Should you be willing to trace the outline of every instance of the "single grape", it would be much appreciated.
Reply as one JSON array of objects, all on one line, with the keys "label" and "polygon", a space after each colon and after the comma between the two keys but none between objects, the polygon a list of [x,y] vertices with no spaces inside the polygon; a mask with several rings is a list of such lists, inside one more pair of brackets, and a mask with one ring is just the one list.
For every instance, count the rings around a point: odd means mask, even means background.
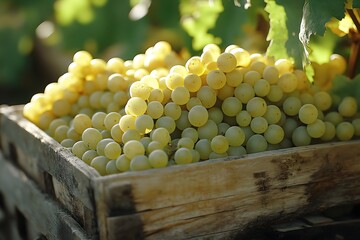
[{"label": "single grape", "polygon": [[207,110],[204,106],[198,105],[190,109],[189,113],[188,114],[188,119],[191,124],[192,125],[196,127],[200,127],[204,125],[208,120],[209,115]]},{"label": "single grape", "polygon": [[249,153],[255,153],[265,151],[267,150],[268,144],[266,140],[263,135],[257,134],[253,134],[255,135],[250,136],[246,143],[246,152]]},{"label": "single grape", "polygon": [[148,157],[144,155],[135,155],[131,160],[130,165],[130,169],[133,171],[140,171],[150,169],[152,168],[149,161]]},{"label": "single grape", "polygon": [[190,149],[186,148],[180,148],[176,150],[174,155],[174,159],[177,165],[178,164],[187,164],[192,162],[193,158],[192,151]]},{"label": "single grape", "polygon": [[349,122],[340,122],[336,127],[336,137],[341,141],[346,141],[350,140],[354,136],[355,132],[354,126]]},{"label": "single grape", "polygon": [[318,111],[316,107],[312,104],[305,104],[299,109],[299,113],[298,113],[300,121],[305,124],[310,124],[315,122],[318,117]]}]

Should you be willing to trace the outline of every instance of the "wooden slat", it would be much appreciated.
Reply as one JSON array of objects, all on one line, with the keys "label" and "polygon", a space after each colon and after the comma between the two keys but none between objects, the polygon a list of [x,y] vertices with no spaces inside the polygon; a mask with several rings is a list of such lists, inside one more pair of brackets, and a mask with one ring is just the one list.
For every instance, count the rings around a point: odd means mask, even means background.
[{"label": "wooden slat", "polygon": [[49,239],[72,239],[76,240],[85,239],[90,239],[84,232],[84,231],[76,221],[55,202],[51,200],[48,196],[42,193],[35,183],[30,180],[26,175],[4,159],[0,151],[0,190],[7,195],[5,195],[8,201],[10,201],[21,211],[28,221],[31,221],[31,225],[35,227],[38,232],[41,233]]},{"label": "wooden slat", "polygon": [[[205,233],[212,234],[220,232],[245,229],[250,223],[262,218],[266,219],[279,217],[283,215],[309,211],[319,208],[323,208],[346,202],[360,201],[360,140],[347,142],[323,144],[248,155],[241,159],[217,160],[183,166],[177,166],[162,170],[152,170],[136,173],[128,173],[96,179],[105,188],[109,185],[122,185],[125,181],[131,183],[133,200],[136,207],[136,214],[142,219],[145,236],[150,239],[165,238],[172,238],[177,235],[183,237],[196,237]],[[112,207],[116,208],[117,199],[115,195],[109,194],[102,197],[110,198],[113,203]],[[115,228],[117,224],[121,224],[121,217],[118,223],[113,219],[111,228]]]},{"label": "wooden slat", "polygon": [[[22,117],[21,110],[21,106],[0,108],[0,124],[1,144],[5,153],[7,152],[8,157],[17,159],[16,164],[41,186],[43,190],[49,193],[53,192],[54,197],[60,202],[90,231],[96,231],[95,209],[93,197],[92,179],[100,176],[98,173],[72,154],[69,150],[63,147],[44,132]],[[7,146],[12,146],[9,150]],[[15,154],[10,152],[15,150]]]}]

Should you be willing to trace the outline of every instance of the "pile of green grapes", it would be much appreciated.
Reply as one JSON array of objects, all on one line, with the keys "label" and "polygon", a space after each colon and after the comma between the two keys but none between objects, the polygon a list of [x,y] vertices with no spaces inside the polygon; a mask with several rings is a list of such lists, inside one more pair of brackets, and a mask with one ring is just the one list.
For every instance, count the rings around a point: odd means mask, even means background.
[{"label": "pile of green grapes", "polygon": [[[93,58],[87,51],[80,51],[75,54],[67,72],[59,78],[58,82],[50,83],[42,93],[34,95],[29,103],[24,106],[23,112],[24,116],[46,132],[63,146],[70,149],[72,153],[103,175],[165,167],[176,164],[187,164],[210,159],[237,156],[269,150],[333,141],[346,141],[360,135],[360,121],[356,99],[350,96],[340,99],[316,84],[310,83],[304,71],[296,69],[289,60],[283,59],[275,61],[261,54],[252,54],[236,45],[230,45],[222,52],[218,45],[210,44],[204,47],[202,54],[185,60],[173,51],[169,43],[161,41],[146,50],[144,54],[138,54],[131,60],[125,61],[119,58],[113,58],[108,61]],[[331,59],[330,77],[343,73],[346,67],[346,62],[340,55],[334,55]],[[324,78],[323,75],[315,73],[315,80]]]}]

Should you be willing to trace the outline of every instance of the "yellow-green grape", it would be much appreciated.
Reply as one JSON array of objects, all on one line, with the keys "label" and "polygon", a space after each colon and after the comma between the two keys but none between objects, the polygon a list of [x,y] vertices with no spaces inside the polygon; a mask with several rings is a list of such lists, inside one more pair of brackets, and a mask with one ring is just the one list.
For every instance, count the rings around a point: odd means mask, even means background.
[{"label": "yellow-green grape", "polygon": [[88,150],[88,148],[87,143],[86,145],[84,141],[79,141],[75,143],[72,148],[72,153],[76,156],[81,159],[83,154]]},{"label": "yellow-green grape", "polygon": [[249,85],[254,86],[257,81],[261,79],[261,74],[259,72],[252,70],[249,71],[244,74],[244,77],[243,82],[246,83],[251,84]]},{"label": "yellow-green grape", "polygon": [[90,64],[90,62],[93,58],[91,54],[88,52],[83,50],[75,53],[73,57],[73,61],[77,64],[81,66],[86,66]]},{"label": "yellow-green grape", "polygon": [[218,134],[218,128],[217,124],[213,121],[212,120],[208,120],[206,124],[202,126],[197,129],[199,137],[199,139],[208,139],[210,140]]},{"label": "yellow-green grape", "polygon": [[291,72],[293,69],[293,64],[287,59],[280,59],[275,62],[275,66],[278,70],[279,71],[279,75],[283,75],[284,73]]},{"label": "yellow-green grape", "polygon": [[131,140],[135,140],[140,141],[140,140],[142,136],[137,129],[129,129],[123,133],[121,142],[124,144],[127,142]]},{"label": "yellow-green grape", "polygon": [[54,114],[50,111],[46,111],[41,114],[40,114],[38,119],[37,126],[41,128],[42,130],[46,130],[49,126],[50,124],[55,118]]},{"label": "yellow-green grape", "polygon": [[190,93],[187,88],[180,86],[182,87],[177,87],[173,90],[171,94],[171,98],[173,101],[175,103],[179,105],[183,105],[187,103],[189,101],[190,97]]},{"label": "yellow-green grape", "polygon": [[101,134],[103,139],[106,138],[111,138],[112,136],[111,135],[111,131],[109,130],[101,130]]},{"label": "yellow-green grape", "polygon": [[113,160],[119,157],[122,152],[122,150],[119,144],[115,142],[110,142],[105,146],[104,150],[104,154],[108,159]]},{"label": "yellow-green grape", "polygon": [[218,135],[225,135],[226,132],[230,126],[228,123],[224,122],[223,122],[219,124],[218,125]]},{"label": "yellow-green grape", "polygon": [[92,126],[97,129],[100,130],[105,130],[106,128],[104,122],[104,121],[106,117],[106,113],[102,112],[97,112],[92,116],[91,120],[92,122]]},{"label": "yellow-green grape", "polygon": [[298,127],[298,121],[293,118],[286,118],[286,119],[283,125],[282,126],[283,129],[285,133],[285,136],[290,139],[292,136],[293,131]]},{"label": "yellow-green grape", "polygon": [[181,130],[181,137],[184,138],[188,138],[192,139],[192,140],[195,144],[198,140],[198,133],[196,129],[192,127],[187,127],[189,128],[185,128],[182,132]]},{"label": "yellow-green grape", "polygon": [[107,114],[104,120],[104,124],[107,130],[111,130],[113,126],[119,123],[121,116],[118,112],[111,112]]},{"label": "yellow-green grape", "polygon": [[100,175],[104,176],[105,174],[106,176],[106,166],[109,161],[105,156],[98,156],[94,158],[93,158],[90,165],[98,171]]},{"label": "yellow-green grape", "polygon": [[163,115],[164,109],[164,108],[161,102],[155,101],[153,101],[148,103],[146,114],[153,118],[153,119],[157,119],[161,117]]},{"label": "yellow-green grape", "polygon": [[150,169],[152,168],[149,161],[148,157],[144,155],[136,155],[131,159],[130,166],[131,171],[141,171],[145,170]]},{"label": "yellow-green grape", "polygon": [[167,75],[166,80],[166,86],[171,90],[173,90],[178,87],[183,87],[184,85],[184,78],[181,74],[177,73],[171,73],[171,72]]},{"label": "yellow-green grape", "polygon": [[316,107],[312,104],[304,104],[300,109],[298,114],[299,116],[300,121],[305,124],[310,124],[315,122],[318,117],[318,111]]},{"label": "yellow-green grape", "polygon": [[151,152],[148,157],[149,162],[152,168],[163,168],[167,166],[168,164],[168,156],[164,150],[155,150]]},{"label": "yellow-green grape", "polygon": [[119,107],[124,107],[126,104],[129,98],[128,92],[127,94],[125,91],[117,91],[113,96],[113,100],[117,105],[118,103]]},{"label": "yellow-green grape", "polygon": [[187,61],[185,65],[186,68],[189,73],[192,73],[198,75],[202,75],[204,73],[205,69],[205,68],[202,62],[200,57],[198,56],[194,56],[187,60]]},{"label": "yellow-green grape", "polygon": [[316,92],[314,95],[314,105],[321,111],[325,111],[329,109],[332,105],[332,99],[329,93],[328,93],[324,91],[319,91],[321,92]]},{"label": "yellow-green grape", "polygon": [[76,143],[76,141],[72,139],[65,139],[60,142],[60,143],[63,147],[68,148],[72,148],[75,143]]},{"label": "yellow-green grape", "polygon": [[151,132],[154,127],[154,122],[151,116],[144,114],[145,115],[138,116],[135,121],[135,126],[137,131],[141,134],[146,134],[150,132]]},{"label": "yellow-green grape", "polygon": [[221,106],[223,113],[228,116],[233,117],[237,115],[240,112],[242,108],[242,104],[240,100],[238,98],[234,97],[227,97],[223,102]]},{"label": "yellow-green grape", "polygon": [[119,123],[120,129],[124,132],[128,130],[129,129],[136,129],[135,123],[136,119],[136,117],[132,115],[125,115],[121,117]]},{"label": "yellow-green grape", "polygon": [[310,145],[311,141],[311,138],[308,133],[307,130],[306,126],[299,126],[293,131],[292,138],[292,143],[296,146],[303,146]]},{"label": "yellow-green grape", "polygon": [[299,97],[303,105],[304,104],[314,104],[314,99],[312,94],[308,92],[304,91],[305,92],[301,92]]},{"label": "yellow-green grape", "polygon": [[69,129],[69,126],[65,125],[61,125],[57,127],[54,133],[54,134],[53,138],[58,142],[60,143],[65,139],[67,138],[67,133]]},{"label": "yellow-green grape", "polygon": [[283,106],[283,111],[289,116],[294,116],[298,114],[300,109],[302,106],[302,104],[299,98],[290,96],[292,97],[287,97],[283,103],[282,108]]},{"label": "yellow-green grape", "polygon": [[270,86],[269,82],[263,79],[259,79],[261,80],[256,81],[254,85],[254,91],[256,95],[260,97],[264,97],[268,95],[270,91]]},{"label": "yellow-green grape", "polygon": [[296,90],[298,82],[296,75],[292,74],[294,73],[287,72],[280,76],[280,77],[277,84],[280,87],[284,93],[290,93]]},{"label": "yellow-green grape", "polygon": [[151,141],[152,141],[150,137],[146,136],[144,138],[143,136],[140,140],[140,141],[143,145],[146,150],[148,146]]},{"label": "yellow-green grape", "polygon": [[119,143],[122,142],[122,136],[124,133],[121,129],[119,125],[120,124],[115,124],[111,129],[110,133],[112,138],[115,139],[113,140]]},{"label": "yellow-green grape", "polygon": [[268,147],[268,144],[266,140],[263,135],[257,134],[253,134],[255,135],[250,136],[246,143],[246,152],[249,153],[255,153],[259,152],[266,151]]},{"label": "yellow-green grape", "polygon": [[134,116],[138,116],[142,115],[146,112],[147,108],[147,104],[145,100],[139,97],[131,97],[128,101],[125,107],[125,110],[126,114]]},{"label": "yellow-green grape", "polygon": [[263,74],[263,79],[264,79],[269,82],[268,83],[272,85],[277,83],[279,79],[279,72],[276,67],[272,66],[266,66],[263,71],[262,76]]},{"label": "yellow-green grape", "polygon": [[201,100],[199,98],[195,97],[191,97],[187,103],[186,104],[186,108],[188,111],[193,107],[198,105],[202,105]]},{"label": "yellow-green grape", "polygon": [[323,141],[330,141],[334,139],[336,135],[336,129],[334,124],[330,122],[324,122],[325,126],[325,131],[323,135],[322,135],[320,139]]},{"label": "yellow-green grape", "polygon": [[229,146],[241,146],[245,141],[245,134],[241,127],[235,126],[230,126],[225,133],[225,136],[229,144]]},{"label": "yellow-green grape", "polygon": [[116,164],[116,160],[112,160],[108,161],[108,162],[106,166],[106,173],[107,175],[119,173],[121,172],[117,169]]},{"label": "yellow-green grape", "polygon": [[92,93],[91,94],[89,97],[89,103],[92,108],[96,109],[100,109],[101,107],[101,102],[100,100],[103,93],[102,91],[96,91]]},{"label": "yellow-green grape", "polygon": [[283,99],[284,94],[282,88],[277,85],[271,85],[270,88],[269,92],[266,96],[268,100],[274,103],[276,103]]},{"label": "yellow-green grape", "polygon": [[114,58],[109,59],[106,66],[106,70],[110,72],[119,73],[123,73],[125,70],[124,64],[124,60],[123,59],[114,57]]},{"label": "yellow-green grape", "polygon": [[309,89],[310,85],[310,81],[309,80],[307,77],[305,72],[301,70],[295,70],[294,73],[296,76],[298,81],[297,88],[297,89],[302,91],[305,90]]},{"label": "yellow-green grape", "polygon": [[250,65],[250,69],[254,71],[256,71],[261,74],[262,74],[266,66],[266,64],[264,62],[260,61],[253,61]]},{"label": "yellow-green grape", "polygon": [[106,67],[106,62],[104,60],[100,59],[93,59],[90,61],[91,71],[93,75],[95,75],[100,74],[104,72]]},{"label": "yellow-green grape", "polygon": [[164,99],[164,94],[162,90],[157,88],[153,89],[152,88],[150,95],[148,99],[148,102],[155,101],[157,101],[162,102]]},{"label": "yellow-green grape", "polygon": [[140,98],[144,100],[146,100],[150,97],[151,91],[151,87],[149,87],[146,83],[139,81],[135,81],[137,82],[132,83],[130,87],[129,91],[131,98],[136,97]]},{"label": "yellow-green grape", "polygon": [[315,119],[317,120],[313,123],[307,125],[307,131],[310,137],[315,138],[321,138],[325,132],[326,128],[325,124],[322,120],[318,119]]},{"label": "yellow-green grape", "polygon": [[247,153],[245,147],[243,146],[230,146],[227,152],[228,156],[241,156],[246,154]]},{"label": "yellow-green grape", "polygon": [[360,136],[360,118],[359,118],[352,120],[352,124],[354,128],[354,135],[356,136]]},{"label": "yellow-green grape", "polygon": [[[62,87],[56,82],[54,82],[49,84],[45,87],[44,92],[45,96],[47,96],[53,101],[64,98],[63,97],[63,94],[64,92]],[[32,104],[34,101],[35,100],[31,100]],[[37,94],[36,96],[38,96]]]},{"label": "yellow-green grape", "polygon": [[208,117],[209,119],[214,121],[217,124],[221,123],[223,120],[223,113],[221,109],[217,107],[213,107],[209,109],[208,110],[208,115],[209,115]]},{"label": "yellow-green grape", "polygon": [[114,141],[114,140],[110,138],[105,138],[107,139],[103,139],[99,141],[96,147],[96,151],[99,156],[103,156],[105,155],[104,150],[107,144]]},{"label": "yellow-green grape", "polygon": [[269,144],[279,144],[284,138],[285,134],[283,128],[278,125],[274,124],[270,124],[267,129],[264,133],[264,136],[266,140]]},{"label": "yellow-green grape", "polygon": [[130,159],[128,158],[123,154],[119,156],[116,160],[115,165],[116,163],[116,168],[121,172],[125,172],[129,170],[130,170]]},{"label": "yellow-green grape", "polygon": [[204,106],[198,105],[190,109],[189,113],[188,114],[188,119],[191,124],[192,125],[196,127],[200,127],[204,125],[208,120],[208,113],[207,109]]},{"label": "yellow-green grape", "polygon": [[239,48],[239,46],[235,44],[230,44],[232,45],[229,45],[225,48],[224,52],[231,52],[231,50],[238,48]]},{"label": "yellow-green grape", "polygon": [[217,100],[216,90],[215,92],[215,90],[208,86],[202,86],[196,94],[196,97],[200,99],[203,106],[207,108],[210,108],[214,106]]},{"label": "yellow-green grape", "polygon": [[353,125],[349,122],[340,122],[336,127],[336,137],[341,141],[347,141],[352,139],[355,133],[355,129]]},{"label": "yellow-green grape", "polygon": [[152,131],[150,136],[153,141],[157,141],[161,143],[164,147],[165,146],[170,143],[171,139],[169,131],[166,128],[160,127],[158,128],[157,128]]},{"label": "yellow-green grape", "polygon": [[136,156],[143,155],[145,154],[145,149],[141,142],[136,140],[131,140],[127,142],[126,142],[123,147],[123,151],[126,157],[130,159],[131,159]]},{"label": "yellow-green grape", "polygon": [[164,108],[164,115],[167,116],[171,117],[172,119],[176,120],[180,118],[182,109],[181,108],[179,105],[173,102],[170,102],[166,104]]},{"label": "yellow-green grape", "polygon": [[232,71],[227,73],[226,74],[226,81],[227,85],[231,86],[232,87],[238,87],[243,81],[245,70],[240,68],[237,68]]},{"label": "yellow-green grape", "polygon": [[188,89],[189,92],[196,92],[200,89],[202,85],[202,81],[200,77],[197,75],[192,73],[188,75],[184,78],[184,87]]},{"label": "yellow-green grape", "polygon": [[100,104],[102,108],[107,108],[107,107],[113,100],[114,93],[107,91],[105,91],[100,98]]},{"label": "yellow-green grape", "polygon": [[229,143],[226,137],[222,135],[218,135],[213,138],[212,137],[211,144],[211,148],[213,152],[220,154],[224,153],[228,150],[229,146]]},{"label": "yellow-green grape", "polygon": [[345,72],[347,65],[346,61],[344,57],[338,54],[332,54],[330,57],[330,62],[329,62],[331,67],[330,70],[336,74],[343,74]]},{"label": "yellow-green grape", "polygon": [[192,151],[190,149],[186,148],[180,148],[176,150],[174,155],[174,159],[177,165],[178,164],[187,164],[192,162],[193,158]]},{"label": "yellow-green grape", "polygon": [[196,142],[195,146],[195,150],[200,154],[200,160],[205,160],[209,159],[209,156],[212,151],[211,147],[211,143],[209,139],[200,139],[200,140]]},{"label": "yellow-green grape", "polygon": [[229,97],[233,97],[234,93],[234,90],[235,88],[228,86],[230,85],[225,84],[221,89],[217,90],[218,98],[218,99],[222,101]]},{"label": "yellow-green grape", "polygon": [[146,153],[149,154],[153,151],[156,150],[164,150],[165,146],[164,148],[164,144],[157,141],[151,141],[146,148]]},{"label": "yellow-green grape", "polygon": [[236,120],[237,124],[241,127],[245,127],[249,126],[252,118],[248,111],[244,110],[240,111],[236,116]]},{"label": "yellow-green grape", "polygon": [[165,128],[170,134],[174,132],[176,128],[176,125],[175,120],[168,116],[163,116],[158,119],[157,119],[155,124],[155,128]]},{"label": "yellow-green grape", "polygon": [[339,112],[333,111],[329,112],[324,116],[324,121],[326,121],[330,122],[335,126],[336,126],[340,123],[344,121],[344,119],[342,115]]},{"label": "yellow-green grape", "polygon": [[177,143],[177,147],[178,149],[184,147],[184,148],[193,149],[195,144],[193,140],[191,138],[187,137],[183,137],[179,139]]},{"label": "yellow-green grape", "polygon": [[228,72],[232,72],[230,71],[234,70],[237,65],[237,60],[235,56],[231,53],[225,52],[219,55],[217,59],[217,65],[219,69],[223,72],[227,73]]},{"label": "yellow-green grape", "polygon": [[200,160],[200,153],[194,149],[190,149],[192,154],[192,163],[199,162]]},{"label": "yellow-green grape", "polygon": [[91,150],[88,150],[83,154],[81,159],[87,164],[90,165],[92,160],[99,155],[97,153],[95,150],[89,149]]},{"label": "yellow-green grape", "polygon": [[159,84],[158,79],[151,76],[150,76],[148,72],[147,73],[145,76],[141,77],[140,81],[145,84],[152,89],[157,89],[159,88]]},{"label": "yellow-green grape", "polygon": [[53,106],[52,111],[55,115],[60,117],[63,116],[70,114],[71,110],[71,104],[68,100],[64,99],[58,99],[53,102]]},{"label": "yellow-green grape", "polygon": [[102,140],[102,136],[99,130],[94,128],[89,128],[85,130],[82,135],[82,139],[89,149],[91,149],[95,150],[97,145],[100,140]]},{"label": "yellow-green grape", "polygon": [[247,104],[246,107],[247,112],[253,117],[263,116],[266,113],[267,109],[267,105],[264,99],[259,97],[255,97],[251,99],[250,99]]},{"label": "yellow-green grape", "polygon": [[258,117],[254,117],[251,121],[250,125],[251,129],[253,132],[258,134],[263,133],[267,130],[268,126],[268,123],[264,117],[260,117],[260,116]]},{"label": "yellow-green grape", "polygon": [[171,67],[169,73],[171,74],[175,73],[180,75],[180,76],[184,77],[189,74],[189,73],[186,68],[185,66],[181,65],[175,65]]},{"label": "yellow-green grape", "polygon": [[213,70],[209,72],[206,77],[206,81],[209,87],[216,90],[221,89],[226,83],[226,76],[222,71],[218,70]]},{"label": "yellow-green grape", "polygon": [[356,114],[358,109],[357,102],[355,98],[350,96],[348,96],[343,98],[338,107],[338,112],[344,117],[352,117]]},{"label": "yellow-green grape", "polygon": [[246,83],[242,83],[237,87],[235,88],[234,92],[234,96],[238,98],[242,103],[248,103],[248,102],[250,99],[254,98],[255,94],[255,92],[253,88],[250,84]]},{"label": "yellow-green grape", "polygon": [[237,61],[237,66],[247,67],[250,63],[250,61],[251,63],[250,56],[249,52],[241,48],[235,48],[231,50],[230,53],[234,55]]},{"label": "yellow-green grape", "polygon": [[266,119],[269,124],[275,124],[279,122],[281,118],[281,112],[280,108],[275,105],[268,105],[265,114],[262,116]]},{"label": "yellow-green grape", "polygon": [[50,136],[54,136],[55,132],[58,127],[63,125],[67,126],[68,124],[64,119],[58,118],[50,122],[49,126],[47,131]]},{"label": "yellow-green grape", "polygon": [[176,127],[180,130],[182,130],[188,127],[191,127],[191,125],[188,119],[188,111],[184,110],[181,113],[181,114],[180,118],[176,120]]}]

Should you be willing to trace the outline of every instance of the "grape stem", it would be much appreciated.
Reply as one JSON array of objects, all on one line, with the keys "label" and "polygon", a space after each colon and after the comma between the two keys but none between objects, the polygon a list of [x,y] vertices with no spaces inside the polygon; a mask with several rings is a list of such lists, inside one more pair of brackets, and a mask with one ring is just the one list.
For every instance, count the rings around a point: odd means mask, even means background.
[{"label": "grape stem", "polygon": [[347,11],[349,15],[354,23],[356,27],[356,29],[350,29],[349,33],[349,37],[351,41],[351,45],[349,61],[348,76],[349,78],[353,78],[355,76],[356,70],[356,66],[359,58],[360,52],[360,32],[359,34],[360,26],[360,18],[359,9],[347,9]]}]

